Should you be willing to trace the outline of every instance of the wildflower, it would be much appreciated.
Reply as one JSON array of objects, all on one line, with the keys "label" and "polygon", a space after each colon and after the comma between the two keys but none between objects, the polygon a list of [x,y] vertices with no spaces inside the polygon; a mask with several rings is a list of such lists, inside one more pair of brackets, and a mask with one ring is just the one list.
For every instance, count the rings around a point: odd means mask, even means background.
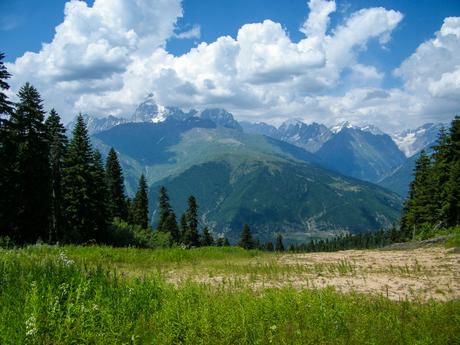
[{"label": "wildflower", "polygon": [[65,254],[66,253],[61,252],[59,255],[59,258],[61,261],[65,266],[69,266],[75,263],[74,262],[74,261],[68,258]]}]

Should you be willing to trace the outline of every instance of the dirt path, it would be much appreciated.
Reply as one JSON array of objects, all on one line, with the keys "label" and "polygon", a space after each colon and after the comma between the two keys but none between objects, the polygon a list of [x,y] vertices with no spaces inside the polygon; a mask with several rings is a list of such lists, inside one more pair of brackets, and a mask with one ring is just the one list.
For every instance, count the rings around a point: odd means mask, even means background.
[{"label": "dirt path", "polygon": [[394,300],[403,300],[408,299],[426,301],[431,299],[442,300],[460,299],[460,254],[450,252],[443,248],[426,248],[406,251],[360,251],[356,250],[331,253],[287,254],[266,258],[257,258],[244,262],[204,266],[191,270],[185,268],[169,272],[168,277],[170,281],[177,284],[186,279],[216,285],[231,284],[243,287],[248,286],[255,288],[291,286],[298,289],[309,288],[319,288],[331,286],[343,292],[359,292],[382,295]]}]

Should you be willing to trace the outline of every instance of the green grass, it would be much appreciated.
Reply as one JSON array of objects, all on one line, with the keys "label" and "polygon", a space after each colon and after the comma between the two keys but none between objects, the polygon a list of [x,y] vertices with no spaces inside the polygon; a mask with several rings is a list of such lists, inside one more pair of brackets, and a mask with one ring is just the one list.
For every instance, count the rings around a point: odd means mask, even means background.
[{"label": "green grass", "polygon": [[[251,270],[248,260],[259,262],[259,270],[253,273],[280,274],[281,268],[272,263],[277,255],[231,248],[202,248],[194,250],[170,249],[161,250],[115,249],[107,247],[67,247],[34,246],[18,250],[0,250],[0,344],[323,344],[460,344],[460,301],[419,303],[414,301],[393,302],[383,297],[354,294],[341,294],[333,289],[303,290],[299,291],[288,287],[276,289],[250,289],[245,282],[214,285],[196,283],[189,280],[175,285],[166,282],[163,272],[179,267],[200,270],[206,265],[218,270],[240,270],[246,273]],[[334,270],[339,274],[352,274],[355,268],[351,262],[341,261],[334,267],[327,265],[315,269]],[[142,275],[126,274],[134,270],[147,272]]]}]

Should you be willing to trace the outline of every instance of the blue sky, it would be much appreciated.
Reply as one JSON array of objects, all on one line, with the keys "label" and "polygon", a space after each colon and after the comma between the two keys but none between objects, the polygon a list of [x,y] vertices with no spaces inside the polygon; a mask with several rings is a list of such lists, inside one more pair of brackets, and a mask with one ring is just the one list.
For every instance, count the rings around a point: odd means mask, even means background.
[{"label": "blue sky", "polygon": [[[280,34],[275,25],[280,26],[292,44],[298,44],[309,35],[299,30],[309,18],[311,6],[327,5],[327,1],[316,0],[311,3],[303,0],[218,0],[184,0],[158,1],[159,7],[152,6],[155,1],[140,1],[144,7],[130,13],[131,19],[149,12],[153,18],[143,17],[142,21],[148,28],[129,22],[120,34],[124,41],[130,24],[137,34],[136,49],[118,38],[109,43],[126,50],[110,60],[92,57],[90,62],[78,63],[78,56],[65,52],[55,36],[56,27],[67,20],[66,30],[89,36],[76,22],[77,15],[83,22],[91,15],[99,15],[92,0],[86,1],[87,7],[73,9],[72,21],[64,17],[65,1],[36,1],[16,0],[0,2],[0,30],[1,50],[6,53],[6,60],[18,75],[30,72],[25,65],[32,62],[19,59],[27,52],[37,53],[33,58],[48,63],[52,60],[62,59],[58,66],[50,66],[50,74],[40,77],[33,75],[30,79],[36,79],[48,103],[58,99],[58,108],[64,105],[55,90],[48,90],[53,80],[62,83],[62,88],[79,93],[79,97],[68,101],[73,111],[89,111],[101,116],[110,113],[124,116],[144,96],[135,93],[131,102],[110,101],[105,95],[120,90],[135,86],[134,80],[127,86],[128,72],[142,55],[145,67],[151,62],[153,67],[164,64],[160,71],[155,69],[156,79],[136,81],[151,86],[160,103],[185,107],[223,106],[230,109],[242,118],[257,121],[261,120],[276,123],[293,116],[302,117],[307,121],[320,120],[331,123],[348,117],[357,122],[388,122],[378,119],[378,108],[371,112],[367,104],[358,109],[346,108],[344,98],[352,92],[367,90],[387,92],[397,88],[402,92],[390,94],[393,101],[409,102],[424,94],[413,83],[414,74],[409,69],[417,68],[415,54],[419,46],[434,39],[436,33],[443,27],[445,18],[460,16],[460,0],[431,1],[385,0],[372,0],[334,1],[334,9],[327,13],[328,20],[320,50],[329,44],[327,36],[333,38],[338,28],[343,27],[355,16],[364,23],[366,9],[371,17],[373,8],[377,24],[383,27],[367,37],[356,38],[356,44],[343,52],[347,64],[325,72],[331,79],[325,80],[304,71],[310,68],[317,68],[321,62],[313,57],[292,57],[292,62],[287,61],[286,66],[262,66],[255,60],[251,60],[257,68],[267,69],[267,74],[255,76],[254,71],[245,71],[249,85],[235,85],[239,80],[226,83],[222,71],[204,71],[195,55],[206,57],[215,52],[210,47],[215,46],[226,50],[218,55],[223,64],[233,52],[230,47],[235,43],[215,44],[221,37],[230,36],[242,47],[237,37],[244,26],[251,33],[267,29],[267,35]],[[458,105],[449,98],[446,105],[425,104],[411,110],[414,118],[403,123],[407,126],[429,120],[444,120]],[[437,75],[439,79],[430,92],[435,96],[445,94],[439,83],[456,82],[456,70],[447,71],[442,67]],[[219,90],[219,84],[236,91],[230,96],[223,92],[211,91],[206,97],[198,91],[200,87],[194,82],[198,79],[212,90]],[[109,71],[103,78],[89,78],[93,86],[86,90],[76,84],[102,68]],[[179,65],[185,60],[200,67],[194,76]],[[159,89],[162,83],[171,87],[164,92],[178,91],[176,99],[167,98]],[[116,2],[129,9],[133,4],[128,0],[95,0],[101,2]],[[204,41],[208,45],[197,54],[189,54],[190,50]],[[275,94],[272,86],[277,83],[287,88],[285,93]],[[88,53],[91,42],[89,38],[84,46],[73,50]],[[87,105],[101,103],[94,98],[99,95],[104,98],[105,108]],[[71,67],[63,69],[61,76],[55,76],[67,59]],[[248,92],[261,99],[253,102],[243,96]],[[50,48],[51,52],[42,52],[42,43],[52,43]],[[290,64],[299,62],[299,73],[290,70]],[[259,28],[249,29],[251,23],[265,23]],[[25,75],[13,80],[13,88],[15,83],[27,79]],[[441,80],[446,71],[454,74],[446,80]],[[444,25],[451,37],[451,26],[457,22]],[[287,70],[287,75],[275,78],[273,73],[282,73]],[[366,30],[364,25],[355,24],[356,30]],[[317,107],[314,114],[306,114],[312,106]],[[299,79],[296,74],[304,74],[309,81]],[[95,42],[108,41],[103,37],[98,35]],[[109,63],[126,65],[111,68]],[[144,39],[149,45],[139,48]],[[394,111],[399,111],[405,107],[400,104]],[[325,51],[322,63],[329,59]],[[285,86],[287,78],[292,82],[290,86]],[[396,72],[407,61],[407,67]],[[452,54],[458,53],[454,44]],[[369,76],[368,80],[363,80],[362,75]]]}]

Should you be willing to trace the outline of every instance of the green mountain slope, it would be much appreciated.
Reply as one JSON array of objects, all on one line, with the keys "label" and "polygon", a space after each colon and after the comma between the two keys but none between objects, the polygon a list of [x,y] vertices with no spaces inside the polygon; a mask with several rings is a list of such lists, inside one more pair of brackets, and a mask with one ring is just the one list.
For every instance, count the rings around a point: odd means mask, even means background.
[{"label": "green mountain slope", "polygon": [[[330,236],[343,231],[358,232],[375,230],[396,220],[401,206],[400,199],[394,194],[375,185],[346,177],[322,168],[315,164],[317,157],[289,144],[259,135],[250,135],[233,129],[211,126],[205,122],[191,126],[178,122],[159,125],[145,123],[121,125],[95,136],[94,141],[103,151],[112,145],[119,152],[128,186],[132,190],[139,175],[144,172],[151,186],[150,195],[152,215],[154,222],[157,193],[160,184],[168,188],[173,205],[179,215],[184,211],[187,197],[192,194],[196,196],[199,202],[202,225],[208,225],[215,234],[224,233],[234,241],[238,238],[243,223],[249,223],[256,236],[261,240],[272,239],[275,232],[282,232],[290,240],[304,240],[310,237]],[[175,133],[175,137],[167,136],[170,132]]]}]

